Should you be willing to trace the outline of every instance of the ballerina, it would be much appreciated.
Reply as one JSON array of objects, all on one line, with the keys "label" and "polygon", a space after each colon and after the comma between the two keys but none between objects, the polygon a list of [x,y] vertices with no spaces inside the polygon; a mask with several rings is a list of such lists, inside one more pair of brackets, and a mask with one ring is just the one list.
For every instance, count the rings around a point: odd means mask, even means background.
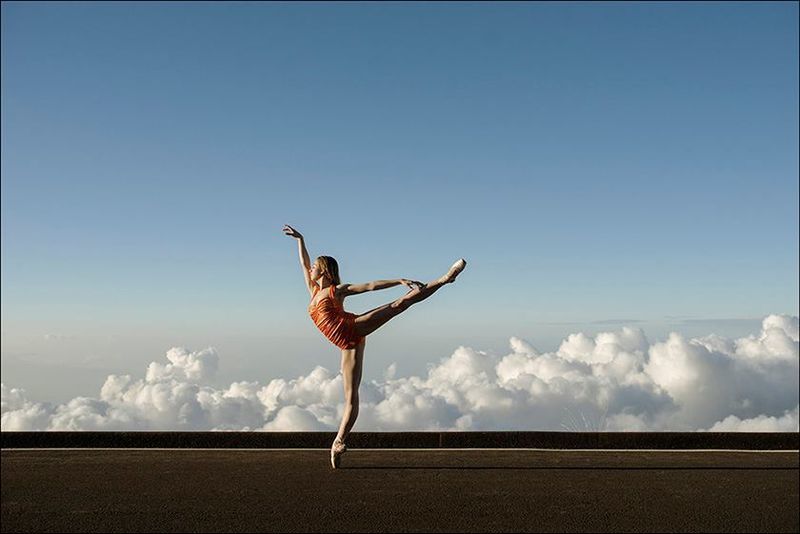
[{"label": "ballerina", "polygon": [[[288,224],[282,229],[286,235],[297,239],[302,270],[311,299],[308,309],[311,319],[323,334],[342,351],[341,366],[345,396],[345,408],[341,424],[331,449],[331,464],[334,469],[339,467],[342,454],[347,451],[345,441],[357,418],[359,407],[358,389],[361,381],[363,360],[366,337],[414,304],[427,298],[444,285],[453,282],[466,265],[466,261],[462,258],[456,261],[444,275],[425,284],[410,279],[381,280],[360,284],[342,283],[339,276],[338,263],[331,256],[320,256],[311,264],[303,236]],[[392,287],[401,284],[408,286],[410,291],[396,300],[360,314],[345,312],[343,304],[344,298],[350,295]]]}]

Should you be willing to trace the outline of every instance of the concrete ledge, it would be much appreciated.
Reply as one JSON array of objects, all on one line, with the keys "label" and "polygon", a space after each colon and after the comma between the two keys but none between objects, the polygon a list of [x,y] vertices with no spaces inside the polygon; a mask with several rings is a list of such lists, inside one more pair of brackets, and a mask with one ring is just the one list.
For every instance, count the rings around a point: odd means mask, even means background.
[{"label": "concrete ledge", "polygon": [[[796,432],[765,433],[747,432],[653,432],[643,433],[621,432],[392,432],[352,432],[347,441],[350,448],[402,448],[413,449],[436,448],[518,448],[569,449],[717,449],[768,450],[800,450],[800,435]],[[86,431],[9,431],[0,433],[2,449],[23,448],[209,448],[220,449],[253,448],[271,449],[284,448],[329,448],[335,436],[334,432],[202,432]]]}]

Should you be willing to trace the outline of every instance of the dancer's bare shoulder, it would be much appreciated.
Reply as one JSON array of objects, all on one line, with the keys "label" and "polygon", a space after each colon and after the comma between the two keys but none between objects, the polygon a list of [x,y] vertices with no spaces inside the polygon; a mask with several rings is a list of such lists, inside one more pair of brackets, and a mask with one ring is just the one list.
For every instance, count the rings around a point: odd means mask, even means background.
[{"label": "dancer's bare shoulder", "polygon": [[346,297],[350,294],[348,290],[349,283],[343,283],[335,286],[334,295],[339,302],[343,302]]}]

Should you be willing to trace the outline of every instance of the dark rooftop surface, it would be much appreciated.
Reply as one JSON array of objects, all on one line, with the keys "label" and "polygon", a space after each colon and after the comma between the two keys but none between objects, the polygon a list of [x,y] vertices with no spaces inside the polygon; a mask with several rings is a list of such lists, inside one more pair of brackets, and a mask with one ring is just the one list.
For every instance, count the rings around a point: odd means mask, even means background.
[{"label": "dark rooftop surface", "polygon": [[2,455],[2,532],[645,532],[797,532],[800,528],[798,509],[798,451],[575,450],[400,448],[357,448],[353,439],[338,471],[330,469],[328,448],[244,449],[12,449],[4,435]]}]

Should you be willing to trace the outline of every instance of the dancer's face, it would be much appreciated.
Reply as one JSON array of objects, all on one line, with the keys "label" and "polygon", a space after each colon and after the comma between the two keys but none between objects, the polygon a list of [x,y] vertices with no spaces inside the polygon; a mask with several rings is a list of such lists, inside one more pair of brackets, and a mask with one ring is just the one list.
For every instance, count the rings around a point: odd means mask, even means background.
[{"label": "dancer's face", "polygon": [[319,277],[321,276],[322,272],[317,262],[315,262],[312,267],[310,272],[310,276],[311,280],[316,282]]}]

